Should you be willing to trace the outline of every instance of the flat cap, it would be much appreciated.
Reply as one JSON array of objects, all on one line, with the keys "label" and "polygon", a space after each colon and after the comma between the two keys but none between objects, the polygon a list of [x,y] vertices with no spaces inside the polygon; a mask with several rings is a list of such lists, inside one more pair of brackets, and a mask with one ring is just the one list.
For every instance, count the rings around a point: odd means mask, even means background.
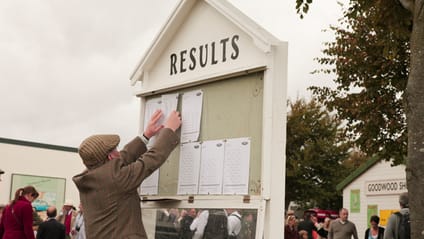
[{"label": "flat cap", "polygon": [[92,135],[83,141],[79,147],[78,152],[83,161],[84,165],[89,169],[93,169],[98,167],[102,165],[106,162],[108,154],[117,147],[120,141],[120,137],[117,135]]}]

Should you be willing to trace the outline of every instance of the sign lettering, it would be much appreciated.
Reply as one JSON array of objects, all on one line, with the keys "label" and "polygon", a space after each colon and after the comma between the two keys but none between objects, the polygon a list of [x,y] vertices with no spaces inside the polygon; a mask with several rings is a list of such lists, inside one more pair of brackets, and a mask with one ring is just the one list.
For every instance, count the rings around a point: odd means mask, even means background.
[{"label": "sign lettering", "polygon": [[[239,35],[234,35],[230,38],[226,38],[222,39],[218,42],[213,42],[209,43],[188,49],[181,50],[179,53],[172,53],[170,56],[170,75],[173,75],[186,72],[188,70],[192,71],[199,67],[199,66],[203,68],[209,65],[213,65],[217,64],[221,62],[223,63],[227,61],[227,59],[236,60],[239,56],[240,51],[238,43],[239,39]],[[218,54],[221,51],[221,56],[219,59]]]},{"label": "sign lettering", "polygon": [[373,195],[394,194],[399,194],[407,191],[406,183],[406,179],[394,179],[392,180],[386,180],[370,181],[366,181],[365,184],[365,189],[366,195]]}]

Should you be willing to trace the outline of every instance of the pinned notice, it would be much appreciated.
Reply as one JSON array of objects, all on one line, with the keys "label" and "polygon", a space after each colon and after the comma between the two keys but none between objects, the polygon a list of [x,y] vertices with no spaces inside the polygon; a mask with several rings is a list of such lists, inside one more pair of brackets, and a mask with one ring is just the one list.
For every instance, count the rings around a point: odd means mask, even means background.
[{"label": "pinned notice", "polygon": [[[151,117],[156,110],[160,109],[163,114],[161,118],[157,124],[163,124],[167,116],[174,110],[176,110],[178,103],[178,93],[174,94],[167,94],[157,98],[150,99],[146,102],[145,106],[144,125],[143,129],[146,129],[148,123]],[[157,169],[148,177],[144,180],[140,186],[140,194],[145,195],[154,195],[158,194],[159,174],[159,169]],[[147,148],[151,148],[155,140],[155,135],[149,141]]]},{"label": "pinned notice", "polygon": [[223,170],[224,157],[225,153],[224,150],[225,146],[223,140],[214,140],[212,141],[206,141],[202,143],[201,162],[200,173],[199,194],[222,194]]},{"label": "pinned notice", "polygon": [[201,158],[201,147],[200,143],[196,142],[194,143],[190,143],[182,144],[180,154],[179,172],[178,189],[178,195],[191,194],[197,194],[198,190],[199,180],[200,162]]},{"label": "pinned notice", "polygon": [[248,194],[249,167],[250,161],[250,138],[234,138],[232,139],[227,139],[225,145],[225,158],[224,162],[223,183],[223,194],[235,194],[244,195]]},{"label": "pinned notice", "polygon": [[200,126],[202,110],[203,96],[203,90],[195,90],[197,91],[192,91],[184,93],[182,97],[182,110],[181,114],[182,118],[181,133],[181,142],[184,143],[190,142],[194,142],[198,141],[199,136],[200,132]]}]

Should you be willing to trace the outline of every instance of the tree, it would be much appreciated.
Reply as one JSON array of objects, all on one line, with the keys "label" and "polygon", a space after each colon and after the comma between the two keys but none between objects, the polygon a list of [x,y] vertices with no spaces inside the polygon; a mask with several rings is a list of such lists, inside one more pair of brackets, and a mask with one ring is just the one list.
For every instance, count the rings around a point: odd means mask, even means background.
[{"label": "tree", "polygon": [[[376,154],[390,156],[385,151],[390,149],[389,145],[395,146],[392,141],[405,145],[407,153],[406,164],[406,173],[407,185],[410,198],[411,220],[411,238],[422,238],[421,232],[423,228],[424,216],[424,200],[420,200],[424,193],[424,159],[424,121],[424,24],[424,0],[380,0],[376,1],[358,0],[350,0],[350,6],[344,15],[345,19],[356,19],[353,21],[368,21],[371,27],[385,28],[381,25],[386,25],[388,34],[393,34],[393,39],[406,37],[409,50],[397,51],[403,49],[395,47],[397,45],[402,46],[401,42],[387,41],[388,45],[384,50],[379,52],[385,57],[401,54],[410,54],[408,65],[406,72],[408,76],[406,81],[398,78],[400,84],[392,89],[387,87],[386,72],[374,72],[379,79],[365,81],[378,89],[374,92],[398,91],[404,83],[404,94],[392,94],[394,105],[386,104],[386,107],[376,108],[378,112],[383,108],[393,108],[397,111],[401,111],[398,98],[403,97],[405,104],[404,112],[406,125],[402,126],[402,118],[396,118],[394,123],[390,123],[394,129],[398,127],[399,133],[387,138],[390,144],[385,144],[387,141],[376,138],[368,138],[371,142],[377,144],[369,153],[374,150]],[[297,0],[297,11],[303,16],[308,10],[312,0]],[[360,112],[371,105],[378,106],[380,102],[369,102],[363,105],[364,101],[350,101]],[[350,84],[344,85],[345,89],[354,86],[364,87],[361,83],[357,84],[356,77],[357,69],[351,67],[349,76],[353,79]],[[347,59],[337,57],[329,62],[331,64],[335,63],[337,73],[337,64]],[[387,127],[389,125],[377,125],[368,127],[368,131]],[[361,46],[357,41],[344,47],[355,48]],[[403,154],[393,155],[398,163]],[[396,67],[401,67],[406,62],[397,62]],[[357,124],[367,124],[358,119]],[[367,55],[363,56],[365,65],[366,59]],[[335,97],[328,92],[329,97]],[[407,127],[406,135],[402,137]],[[368,40],[361,43],[368,44]],[[375,15],[371,11],[376,11]]]},{"label": "tree", "polygon": [[304,99],[289,103],[290,112],[288,113],[287,124],[286,168],[286,193],[285,199],[287,208],[289,202],[294,201],[298,204],[304,207],[309,203],[316,207],[338,209],[341,205],[341,196],[340,192],[336,192],[335,187],[349,171],[343,163],[348,157],[349,144],[344,139],[344,132],[340,126],[340,122],[333,116],[321,105],[314,100],[306,103]]},{"label": "tree", "polygon": [[[398,27],[397,32],[393,32],[388,24],[381,22],[381,11],[387,11],[386,9],[376,8],[372,5],[366,7],[360,4],[352,6],[345,12],[341,27],[331,27],[335,32],[336,38],[335,42],[327,43],[327,48],[323,51],[326,56],[318,59],[319,63],[334,68],[322,69],[321,72],[338,74],[334,80],[337,86],[334,90],[327,87],[311,87],[315,95],[331,110],[336,110],[341,119],[345,120],[351,136],[361,150],[369,155],[378,153],[381,158],[388,160],[394,159],[395,164],[403,163],[407,149],[407,135],[403,96],[406,85],[409,66],[409,44],[408,40],[410,21],[402,22],[397,21]],[[392,10],[403,10],[399,4],[397,9]]]}]

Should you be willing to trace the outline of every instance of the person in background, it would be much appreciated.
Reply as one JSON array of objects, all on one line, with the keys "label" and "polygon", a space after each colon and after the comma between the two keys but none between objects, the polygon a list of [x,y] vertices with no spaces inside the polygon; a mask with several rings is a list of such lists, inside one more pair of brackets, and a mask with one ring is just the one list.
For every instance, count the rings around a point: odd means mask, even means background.
[{"label": "person in background", "polygon": [[26,186],[26,187],[18,189],[15,193],[14,199],[11,202],[3,211],[2,219],[0,223],[0,238],[5,239],[34,239],[34,232],[32,227],[33,223],[33,211],[31,203],[40,195],[33,186]]},{"label": "person in background", "polygon": [[238,236],[241,230],[242,224],[242,217],[240,213],[235,209],[227,209],[228,219],[227,223],[229,239],[234,239],[238,238]]},{"label": "person in background", "polygon": [[74,226],[77,213],[72,201],[70,200],[66,200],[59,215],[58,215],[56,219],[65,226],[65,229],[66,239],[70,239],[71,237],[71,231]]},{"label": "person in background", "polygon": [[[179,143],[179,137],[175,132],[181,125],[180,113],[176,111],[171,112],[163,126],[158,123],[163,114],[161,110],[157,110],[152,115],[143,134],[136,137],[125,146],[121,152],[117,148],[121,138],[117,135],[93,135],[85,139],[79,147],[78,152],[87,169],[72,178],[79,191],[81,202],[84,207],[84,215],[86,234],[87,238],[146,238],[147,234],[144,228],[141,215],[140,198],[137,190],[142,182],[164,163],[170,154]],[[147,149],[148,140],[156,135],[152,148]]]},{"label": "person in background", "polygon": [[32,207],[33,211],[33,230],[36,231],[38,230],[38,226],[43,222],[42,218],[40,217],[35,207]]},{"label": "person in background", "polygon": [[190,229],[190,225],[191,225],[193,221],[196,216],[196,209],[191,207],[185,215],[184,214],[179,222],[180,228],[179,235],[179,239],[192,239],[193,235],[193,233]]},{"label": "person in background", "polygon": [[346,208],[342,208],[339,212],[339,218],[333,221],[330,225],[330,227],[328,235],[328,239],[350,239],[353,235],[354,239],[358,239],[357,231],[356,227],[354,223],[348,220],[348,211]]},{"label": "person in background", "polygon": [[61,223],[56,220],[57,212],[57,211],[56,207],[52,206],[50,206],[47,210],[46,215],[47,213],[47,220],[42,223],[38,227],[36,239],[65,239],[65,226]]},{"label": "person in background", "polygon": [[302,239],[309,239],[308,234],[309,233],[305,230],[300,230],[299,233],[299,237],[297,238]]},{"label": "person in background", "polygon": [[240,238],[247,239],[255,239],[256,228],[256,224],[257,218],[255,214],[251,213],[246,213],[243,218],[242,225],[242,229],[239,235]]},{"label": "person in background", "polygon": [[331,222],[331,219],[329,217],[325,217],[324,222],[322,224],[317,222],[315,225],[317,232],[319,236],[318,238],[321,239],[326,239],[328,236],[329,227]]},{"label": "person in background", "polygon": [[192,238],[195,239],[199,239],[203,238],[204,230],[206,226],[208,219],[209,215],[209,211],[207,210],[199,210],[197,214],[197,217],[195,218],[190,226],[190,230],[194,233]]},{"label": "person in background", "polygon": [[76,218],[75,222],[74,227],[71,232],[72,236],[73,234],[74,239],[86,239],[85,230],[84,218],[83,213],[83,206],[80,202],[79,207],[79,211]]},{"label": "person in background", "polygon": [[314,225],[313,218],[315,216],[313,213],[309,212],[305,212],[304,216],[304,220],[299,223],[298,226],[298,231],[304,230],[307,231],[309,239],[313,239],[313,233],[314,229],[316,232],[316,229]]},{"label": "person in background", "polygon": [[365,239],[383,239],[385,230],[384,228],[379,226],[380,218],[376,215],[374,215],[370,217],[370,228],[366,229],[365,234]]},{"label": "person in background", "polygon": [[[384,235],[384,239],[398,239],[399,235],[398,229],[400,224],[400,217],[397,213],[393,213],[389,218],[387,222]],[[408,214],[409,214],[409,200],[408,193],[406,192],[401,194],[400,193],[399,199],[400,211],[399,213],[403,215]]]},{"label": "person in background", "polygon": [[287,239],[298,239],[299,237],[299,235],[296,226],[296,217],[293,215],[289,215],[286,220],[286,224],[284,228],[284,238]]}]

